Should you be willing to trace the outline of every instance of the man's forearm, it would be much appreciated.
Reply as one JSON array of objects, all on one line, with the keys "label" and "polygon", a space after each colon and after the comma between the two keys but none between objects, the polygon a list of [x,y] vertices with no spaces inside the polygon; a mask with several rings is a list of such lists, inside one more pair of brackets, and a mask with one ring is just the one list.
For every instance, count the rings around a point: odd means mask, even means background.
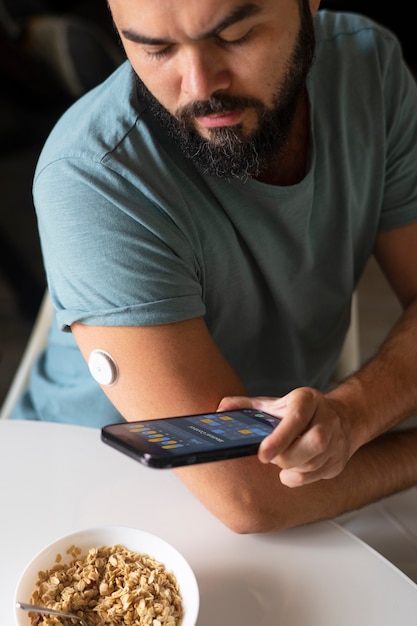
[{"label": "man's forearm", "polygon": [[417,414],[417,301],[413,301],[390,332],[376,355],[358,372],[327,394],[328,398],[342,403],[343,411],[351,423],[351,431],[355,438],[354,449],[410,417]]},{"label": "man's forearm", "polygon": [[417,484],[417,430],[386,433],[360,448],[350,460],[341,474],[331,480],[322,480],[297,488],[291,489],[282,484],[279,478],[279,468],[270,464],[264,465],[254,458],[207,464],[177,471],[184,482],[213,514],[234,531],[240,533],[262,532],[284,529],[335,517]]}]

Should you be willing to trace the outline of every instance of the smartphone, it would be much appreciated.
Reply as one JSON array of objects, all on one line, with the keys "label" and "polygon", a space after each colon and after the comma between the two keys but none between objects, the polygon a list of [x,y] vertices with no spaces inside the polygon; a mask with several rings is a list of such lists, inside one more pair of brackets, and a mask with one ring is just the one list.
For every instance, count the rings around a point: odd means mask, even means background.
[{"label": "smartphone", "polygon": [[262,411],[250,409],[242,409],[223,412],[217,412],[113,424],[102,427],[101,432],[102,441],[149,467],[156,468],[169,468],[223,460],[246,456],[255,455],[263,438],[272,432],[281,420]]}]

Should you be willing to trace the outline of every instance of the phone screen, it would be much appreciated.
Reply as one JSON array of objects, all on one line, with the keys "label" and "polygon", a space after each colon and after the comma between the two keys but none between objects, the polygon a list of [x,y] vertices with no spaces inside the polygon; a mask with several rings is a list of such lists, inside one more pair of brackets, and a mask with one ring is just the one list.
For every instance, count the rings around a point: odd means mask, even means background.
[{"label": "phone screen", "polygon": [[154,467],[173,467],[238,457],[256,453],[260,443],[279,423],[281,419],[261,411],[250,409],[243,409],[224,412],[217,412],[143,421],[109,425],[102,428],[102,440],[112,446],[147,465]]}]

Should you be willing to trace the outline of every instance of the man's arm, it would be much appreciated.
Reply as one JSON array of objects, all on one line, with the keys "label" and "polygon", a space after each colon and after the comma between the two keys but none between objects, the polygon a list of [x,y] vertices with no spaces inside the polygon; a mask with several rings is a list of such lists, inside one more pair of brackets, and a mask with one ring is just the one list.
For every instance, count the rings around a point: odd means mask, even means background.
[{"label": "man's arm", "polygon": [[361,422],[363,430],[362,441],[369,440],[413,415],[417,413],[417,227],[416,223],[404,227],[383,232],[378,235],[374,252],[376,258],[387,279],[403,308],[403,314],[388,334],[374,358],[366,364],[359,374],[349,379],[330,395],[336,398],[348,398],[349,403],[356,415],[351,414],[352,423]]},{"label": "man's arm", "polygon": [[[415,306],[409,304],[402,323],[391,334],[388,356],[378,357],[380,364],[368,365],[359,382],[346,382],[333,392],[332,402],[346,412],[346,418],[357,424],[361,434],[355,444],[358,448],[340,474],[330,480],[319,480],[292,490],[281,483],[280,468],[271,463],[263,464],[255,457],[206,464],[175,470],[184,482],[209,510],[236,532],[258,532],[289,527],[333,517],[417,483],[417,432],[388,434],[360,447],[360,436],[366,441],[373,432],[367,422],[376,421],[375,434],[399,420],[397,416],[411,411],[415,401],[415,382],[417,374]],[[120,375],[116,385],[102,388],[127,421],[215,410],[222,396],[241,395],[246,393],[243,385],[217,348],[201,318],[185,322],[152,327],[96,327],[74,324],[74,334],[86,359],[93,349],[101,348],[110,353],[118,363]],[[402,270],[403,262],[399,259],[393,264],[385,263],[385,250],[390,249],[396,236],[392,240],[386,232],[378,241],[377,255],[394,286],[397,271]],[[417,292],[417,283],[409,290],[403,280],[395,289],[406,307]],[[412,230],[414,267],[417,267],[417,227],[406,227]],[[397,374],[406,372],[406,379],[399,380]],[[403,242],[399,247],[405,250]]]},{"label": "man's arm", "polygon": [[311,388],[299,388],[280,398],[224,398],[218,408],[229,410],[238,406],[254,407],[280,416],[283,420],[275,432],[261,443],[259,457],[264,463],[271,462],[284,469],[280,475],[282,481],[290,487],[304,485],[324,478],[329,479],[339,475],[351,456],[364,444],[408,418],[417,414],[417,284],[417,224],[401,228],[383,233],[378,238],[375,251],[376,257],[403,306],[404,312],[397,324],[393,327],[376,355],[362,369],[325,395]]}]

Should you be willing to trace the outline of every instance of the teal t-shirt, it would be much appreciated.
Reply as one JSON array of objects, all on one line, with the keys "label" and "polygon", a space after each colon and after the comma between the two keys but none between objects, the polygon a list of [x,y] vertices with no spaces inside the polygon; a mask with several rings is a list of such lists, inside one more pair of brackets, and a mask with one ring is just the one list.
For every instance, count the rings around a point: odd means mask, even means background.
[{"label": "teal t-shirt", "polygon": [[402,226],[417,219],[417,86],[403,61],[397,40],[384,28],[356,15],[319,11],[315,18],[317,44],[315,61],[308,80],[311,120],[311,145],[307,172],[301,183],[286,187],[271,186],[253,180],[229,181],[201,175],[179,150],[139,98],[132,69],[127,62],[106,81],[72,106],[54,128],[39,159],[34,182],[34,196],[49,288],[58,314],[47,351],[37,364],[29,391],[20,407],[20,417],[30,417],[31,407],[38,418],[97,425],[120,418],[90,375],[70,333],[65,333],[74,321],[96,325],[155,325],[203,316],[219,348],[241,378],[251,395],[280,395],[301,384],[325,389],[336,365],[349,322],[351,295],[373,250],[377,231]]}]

